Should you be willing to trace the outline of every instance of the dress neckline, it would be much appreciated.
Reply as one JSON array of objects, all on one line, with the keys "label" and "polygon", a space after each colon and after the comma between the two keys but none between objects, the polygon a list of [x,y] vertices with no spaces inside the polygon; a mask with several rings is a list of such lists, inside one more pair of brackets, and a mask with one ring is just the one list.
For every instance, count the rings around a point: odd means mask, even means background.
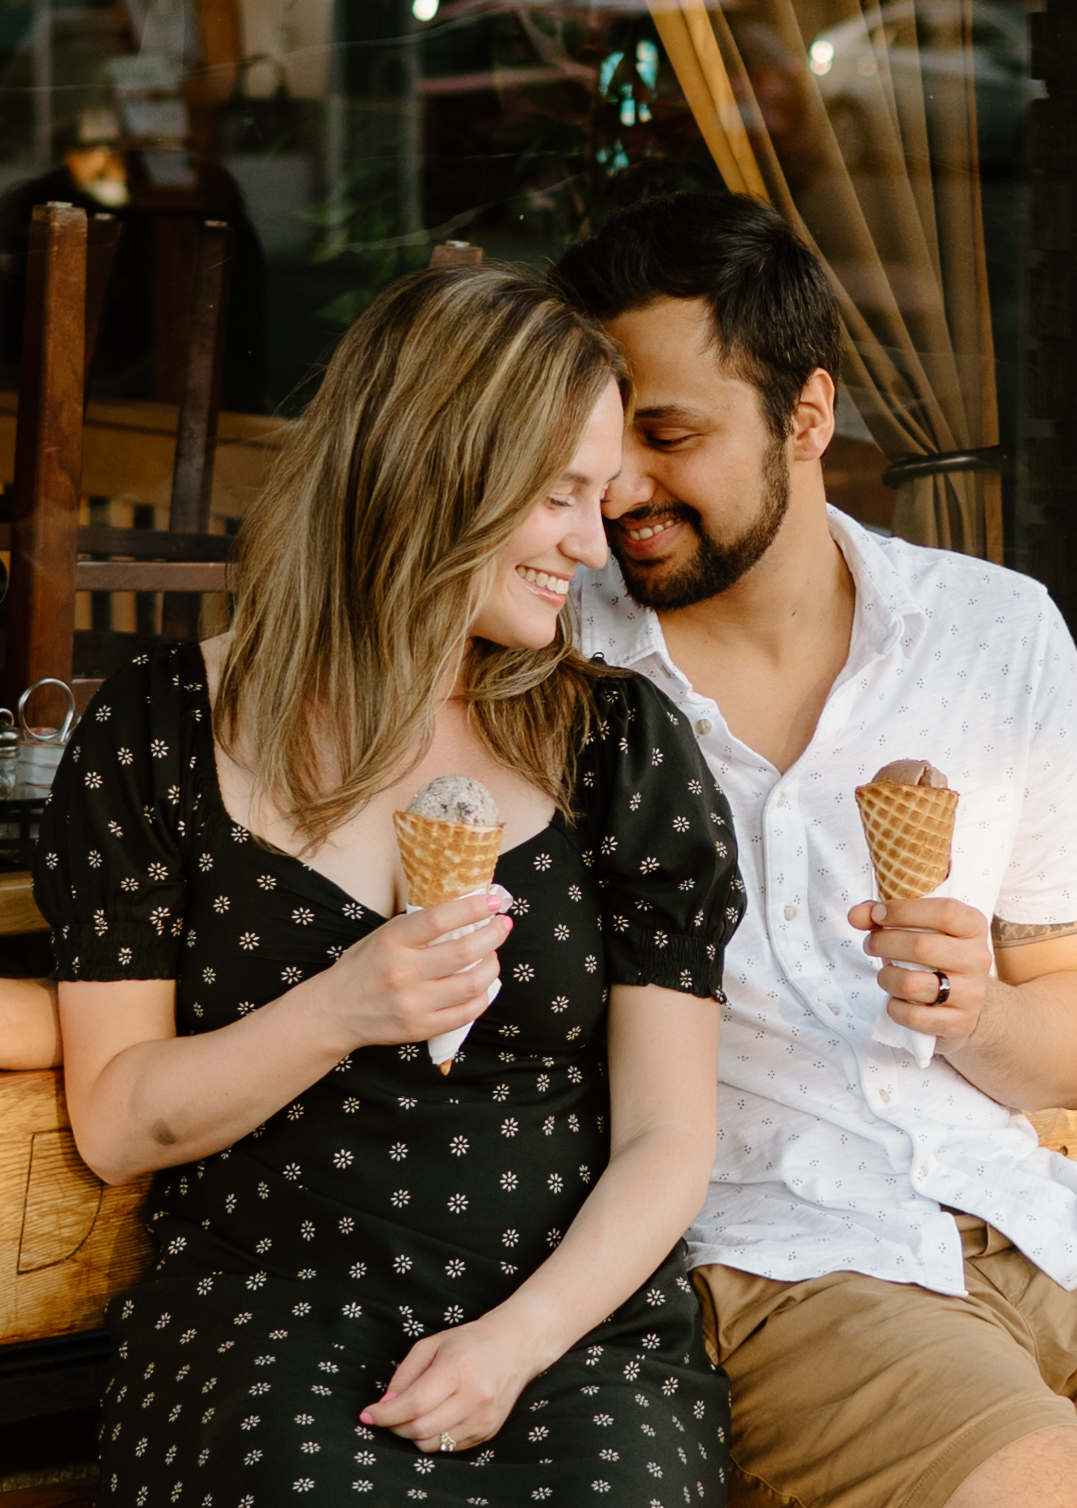
[{"label": "dress neckline", "polygon": [[[297,856],[266,843],[230,813],[225,805],[220,786],[212,724],[212,706],[209,699],[205,663],[200,644],[196,641],[185,642],[198,654],[197,694],[202,704],[203,717],[197,724],[201,745],[201,761],[207,764],[210,774],[201,782],[222,818],[248,836],[269,855],[305,870],[334,891],[348,903],[359,906],[364,913],[382,924],[391,919],[345,889],[337,882]],[[506,860],[525,851],[552,832],[565,829],[565,821],[561,811],[555,810],[549,822],[533,835],[498,855],[497,868]]]}]

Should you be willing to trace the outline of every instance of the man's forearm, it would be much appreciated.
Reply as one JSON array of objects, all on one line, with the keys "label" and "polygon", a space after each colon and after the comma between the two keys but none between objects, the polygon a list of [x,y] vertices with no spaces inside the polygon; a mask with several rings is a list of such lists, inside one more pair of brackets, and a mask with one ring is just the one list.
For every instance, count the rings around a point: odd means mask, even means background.
[{"label": "man's forearm", "polygon": [[989,978],[982,1010],[974,1032],[957,1047],[948,1048],[940,1038],[938,1051],[971,1083],[1002,1104],[1025,1110],[1059,1107],[1077,1109],[1077,972],[1069,971],[1043,975],[1016,986]]}]

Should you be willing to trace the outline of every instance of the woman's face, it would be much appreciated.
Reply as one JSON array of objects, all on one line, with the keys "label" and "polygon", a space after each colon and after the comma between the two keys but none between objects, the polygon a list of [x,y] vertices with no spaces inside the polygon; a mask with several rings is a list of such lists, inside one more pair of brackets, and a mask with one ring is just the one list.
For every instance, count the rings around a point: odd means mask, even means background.
[{"label": "woman's face", "polygon": [[624,414],[619,390],[612,377],[590,416],[576,454],[548,497],[539,500],[519,529],[494,560],[492,587],[469,633],[507,647],[539,649],[550,643],[573,576],[580,565],[597,569],[605,563],[607,550],[601,507],[608,484],[620,470]]}]

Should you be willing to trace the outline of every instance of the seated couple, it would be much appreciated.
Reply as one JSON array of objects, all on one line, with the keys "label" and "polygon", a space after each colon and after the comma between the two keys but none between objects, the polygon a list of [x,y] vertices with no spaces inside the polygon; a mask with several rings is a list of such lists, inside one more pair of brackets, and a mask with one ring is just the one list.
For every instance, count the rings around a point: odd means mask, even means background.
[{"label": "seated couple", "polygon": [[[637,205],[564,257],[556,293],[490,268],[417,273],[383,294],[343,341],[292,448],[244,531],[235,620],[227,639],[164,648],[120,673],[98,694],[61,769],[39,843],[36,892],[54,930],[71,1113],[82,1154],[109,1181],[157,1170],[151,1208],[159,1265],[109,1309],[117,1349],[102,1430],[102,1503],[271,1508],[290,1503],[623,1505],[1077,1506],[1077,1167],[1043,1150],[1017,1109],[1077,1101],[1077,861],[1072,642],[1042,587],[982,562],[876,539],[825,505],[820,461],[832,434],[841,327],[824,270],[770,209],[736,197],[681,196]],[[897,756],[930,759],[961,793],[948,898],[876,904],[852,789]],[[429,778],[460,771],[487,785],[505,822],[496,878],[514,899],[470,897],[407,916],[392,817]],[[432,1063],[425,1040],[470,1021],[471,1033],[446,1077]],[[719,1015],[723,1041],[717,1125],[714,1088]]]}]

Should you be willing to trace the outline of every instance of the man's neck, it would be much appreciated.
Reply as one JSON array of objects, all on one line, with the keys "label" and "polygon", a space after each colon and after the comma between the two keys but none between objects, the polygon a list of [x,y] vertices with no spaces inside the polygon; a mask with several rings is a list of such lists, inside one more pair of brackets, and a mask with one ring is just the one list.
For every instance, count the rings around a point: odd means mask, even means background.
[{"label": "man's neck", "polygon": [[843,555],[829,532],[824,506],[804,506],[791,510],[775,542],[753,570],[726,592],[693,606],[659,614],[670,656],[700,694],[712,698],[719,706],[732,733],[784,773],[807,748],[832,685],[848,657],[855,605],[855,586]]}]

